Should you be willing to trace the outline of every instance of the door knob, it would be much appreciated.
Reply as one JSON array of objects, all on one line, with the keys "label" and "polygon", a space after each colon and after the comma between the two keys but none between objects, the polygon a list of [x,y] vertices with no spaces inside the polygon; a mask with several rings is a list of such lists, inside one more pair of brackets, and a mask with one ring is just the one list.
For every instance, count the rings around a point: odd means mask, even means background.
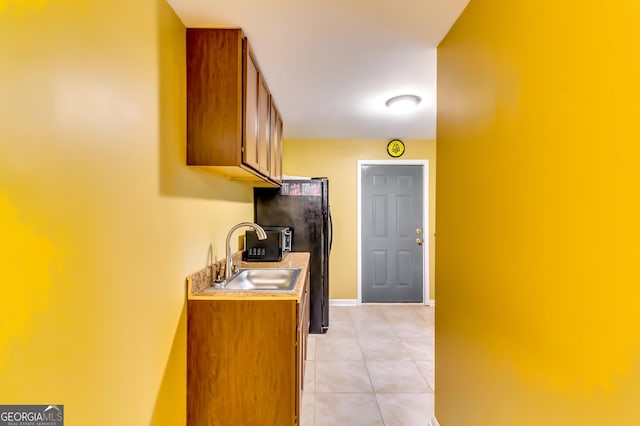
[{"label": "door knob", "polygon": [[418,245],[422,245],[423,241],[421,238],[416,238],[416,242]]}]

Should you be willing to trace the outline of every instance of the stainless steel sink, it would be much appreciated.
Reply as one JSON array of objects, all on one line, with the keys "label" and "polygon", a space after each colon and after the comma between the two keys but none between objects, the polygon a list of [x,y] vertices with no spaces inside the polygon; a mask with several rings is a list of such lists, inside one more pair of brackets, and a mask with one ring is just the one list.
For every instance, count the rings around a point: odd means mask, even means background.
[{"label": "stainless steel sink", "polygon": [[300,268],[252,268],[250,269],[241,269],[233,275],[220,287],[208,287],[203,291],[236,290],[247,290],[252,291],[256,290],[271,291],[289,291],[294,288],[300,272]]}]

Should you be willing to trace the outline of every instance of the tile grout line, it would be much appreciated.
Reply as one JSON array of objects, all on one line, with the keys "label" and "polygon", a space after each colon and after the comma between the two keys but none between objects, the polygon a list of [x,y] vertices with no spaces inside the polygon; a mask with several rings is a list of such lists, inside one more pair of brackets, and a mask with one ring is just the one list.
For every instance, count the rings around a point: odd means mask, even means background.
[{"label": "tile grout line", "polygon": [[365,366],[371,387],[374,399],[375,400],[379,415],[382,422],[382,426],[385,426],[385,422],[377,395],[375,387],[374,387],[369,368],[366,358],[365,353],[360,342],[360,339],[357,330],[355,330],[355,323],[354,328],[356,335],[356,339],[360,348],[363,358],[363,362]]}]

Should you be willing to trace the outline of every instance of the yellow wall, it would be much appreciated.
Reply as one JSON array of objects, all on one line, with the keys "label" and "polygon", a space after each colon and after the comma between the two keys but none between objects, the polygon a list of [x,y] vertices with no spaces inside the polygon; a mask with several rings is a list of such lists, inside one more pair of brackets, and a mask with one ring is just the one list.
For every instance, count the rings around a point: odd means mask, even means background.
[{"label": "yellow wall", "polygon": [[67,425],[177,425],[185,423],[185,276],[207,265],[209,243],[215,256],[222,259],[225,232],[235,223],[252,218],[251,189],[185,166],[185,28],[163,0],[117,1],[34,1],[0,0],[0,299],[0,403],[5,404],[65,404]]},{"label": "yellow wall", "polygon": [[473,0],[438,49],[437,279],[436,346],[436,415],[443,426],[610,425],[640,425],[640,220],[640,130],[638,123],[640,77],[640,2],[625,0],[606,4],[590,0],[578,3],[552,0]]},{"label": "yellow wall", "polygon": [[[386,160],[391,159],[386,153],[387,140],[285,140],[283,166],[285,174],[308,176],[326,176],[330,179],[329,194],[334,223],[334,240],[330,263],[330,299],[357,299],[357,160]],[[431,250],[429,254],[430,272],[430,298],[434,297],[434,285],[435,243],[433,234],[435,227],[435,193],[436,151],[435,141],[429,140],[405,141],[406,151],[401,159],[414,159],[429,160],[429,196],[430,220],[428,232]]]}]

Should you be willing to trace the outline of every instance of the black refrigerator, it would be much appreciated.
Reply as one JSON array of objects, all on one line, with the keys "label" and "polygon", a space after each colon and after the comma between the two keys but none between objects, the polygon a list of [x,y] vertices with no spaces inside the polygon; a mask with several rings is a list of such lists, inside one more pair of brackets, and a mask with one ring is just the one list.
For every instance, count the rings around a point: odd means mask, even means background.
[{"label": "black refrigerator", "polygon": [[328,178],[313,178],[300,180],[284,180],[281,188],[254,188],[254,221],[261,226],[288,226],[292,228],[292,252],[310,252],[310,333],[326,333],[329,326],[329,258],[332,242],[332,223],[329,203]]}]

